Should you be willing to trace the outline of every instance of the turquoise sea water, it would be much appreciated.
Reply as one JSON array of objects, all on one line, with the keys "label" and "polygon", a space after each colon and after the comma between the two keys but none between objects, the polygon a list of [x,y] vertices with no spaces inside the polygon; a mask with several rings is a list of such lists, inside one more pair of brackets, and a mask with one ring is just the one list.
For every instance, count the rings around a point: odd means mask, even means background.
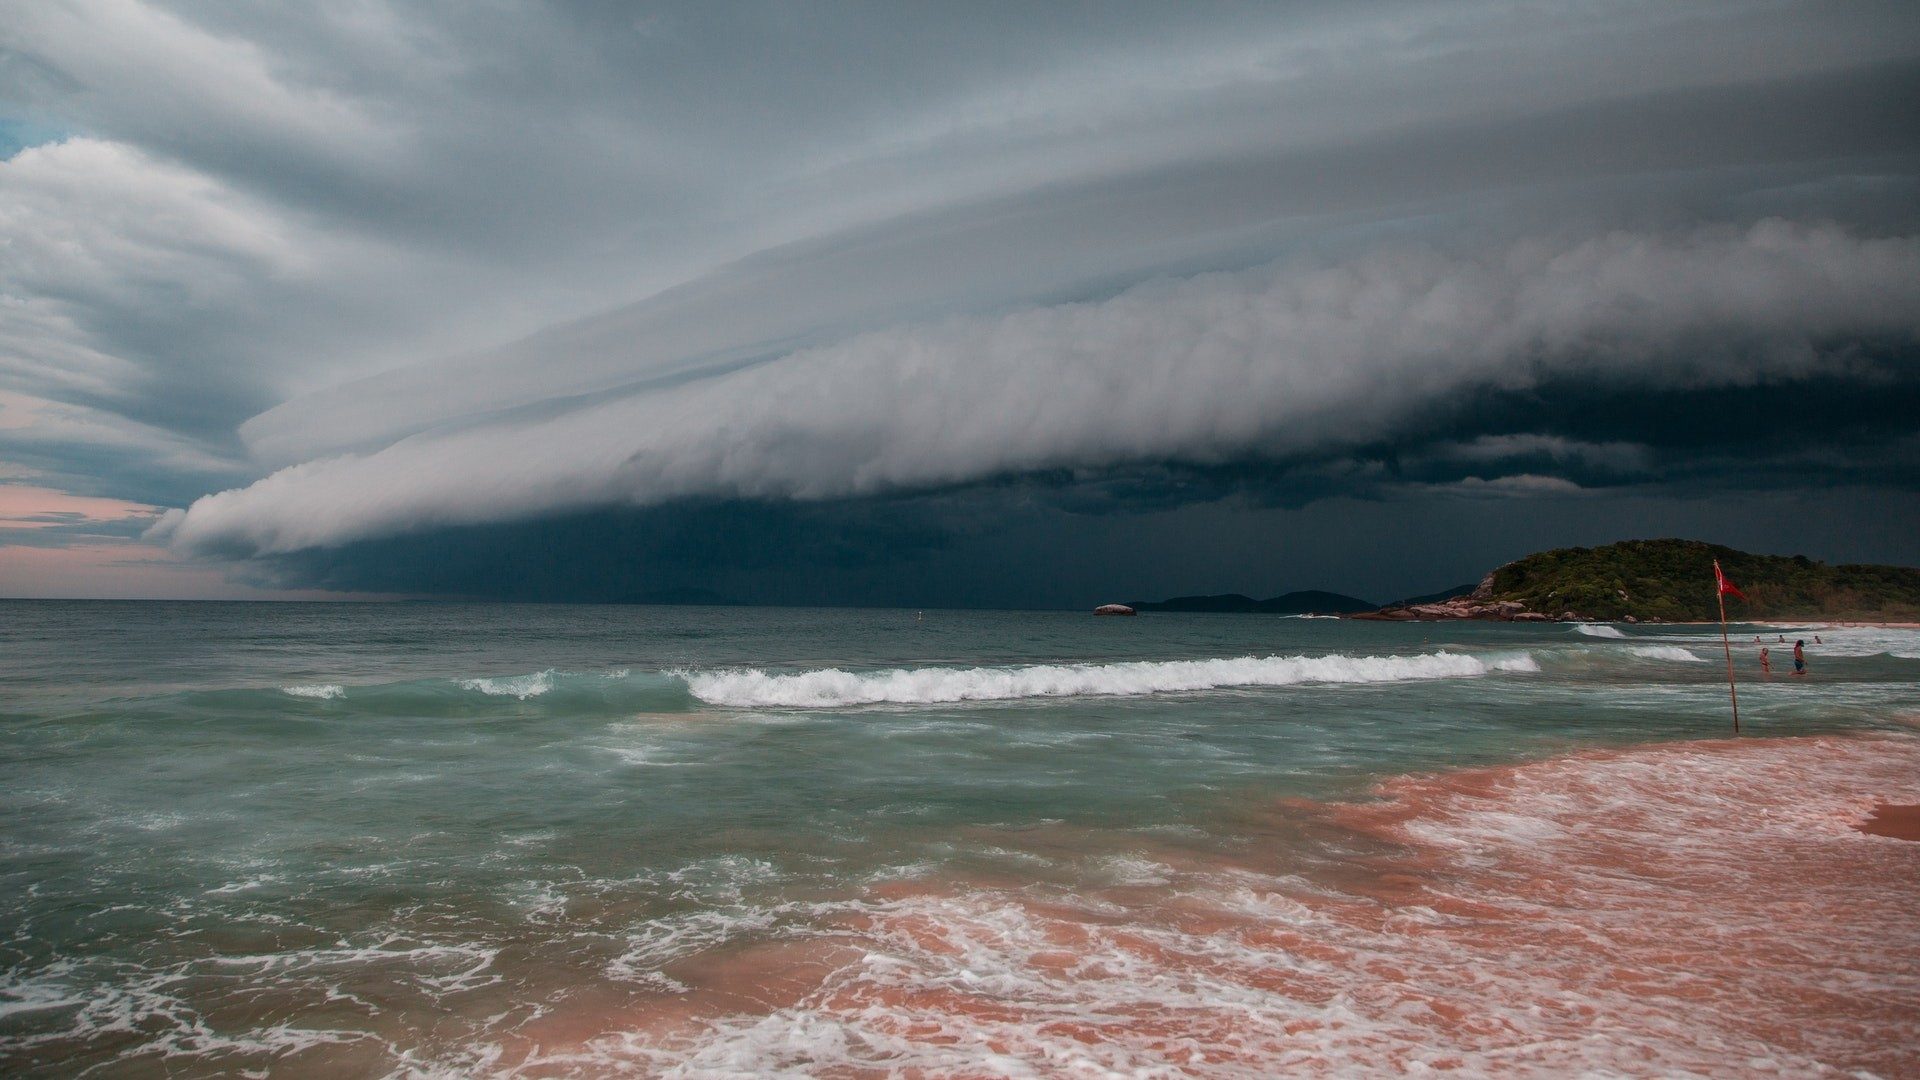
[{"label": "turquoise sea water", "polygon": [[[1255,843],[1287,847],[1275,879],[1331,882],[1371,851],[1362,839],[1308,831],[1277,837],[1271,807],[1369,798],[1374,784],[1407,773],[1554,759],[1589,748],[1722,737],[1729,725],[1721,646],[1713,628],[1394,624],[1257,616],[1156,615],[1108,620],[1079,613],[536,606],[0,602],[0,1070],[12,1075],[459,1075],[482,1072],[854,1075],[986,1061],[985,1074],[1017,1074],[1035,1059],[1017,1047],[926,1037],[957,1057],[919,1060],[864,1033],[891,1015],[817,1026],[842,953],[777,954],[770,947],[830,944],[867,964],[905,963],[870,925],[906,882],[963,904],[986,894],[1084,899],[1106,889],[1164,885],[1178,857],[1234,859]],[[1810,632],[1735,626],[1744,728],[1755,737],[1896,730],[1920,709],[1920,633],[1875,629],[1824,630],[1804,681],[1776,642],[1776,676],[1760,682],[1753,636]],[[1159,1076],[1188,1070],[1174,1051],[1133,1048],[1090,1068]]]}]

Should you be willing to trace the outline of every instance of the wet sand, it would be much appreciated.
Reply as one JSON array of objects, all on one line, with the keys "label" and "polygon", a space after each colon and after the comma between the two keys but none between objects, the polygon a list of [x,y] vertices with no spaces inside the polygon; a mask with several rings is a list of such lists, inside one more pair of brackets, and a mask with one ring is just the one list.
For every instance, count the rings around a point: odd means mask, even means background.
[{"label": "wet sand", "polygon": [[1871,816],[1857,827],[1862,831],[1870,834],[1912,841],[1920,841],[1920,804],[1889,804],[1883,803],[1876,806]]},{"label": "wet sand", "polygon": [[1920,739],[1826,737],[1681,743],[1386,780],[1361,802],[1278,801],[1237,811],[1226,843],[1165,840],[1062,824],[1007,833],[998,842],[1036,867],[1034,874],[953,874],[875,882],[847,901],[822,903],[815,932],[733,946],[674,964],[669,973],[684,990],[647,1005],[599,1014],[568,1008],[521,1032],[494,1060],[527,1075],[596,1075],[634,1068],[725,1074],[968,1077],[1071,1073],[1211,1077],[1460,1071],[1471,1075],[1920,1073],[1920,936],[1912,932],[1911,899],[1920,888],[1920,849],[1863,833],[1865,820],[1912,820],[1920,799]]}]

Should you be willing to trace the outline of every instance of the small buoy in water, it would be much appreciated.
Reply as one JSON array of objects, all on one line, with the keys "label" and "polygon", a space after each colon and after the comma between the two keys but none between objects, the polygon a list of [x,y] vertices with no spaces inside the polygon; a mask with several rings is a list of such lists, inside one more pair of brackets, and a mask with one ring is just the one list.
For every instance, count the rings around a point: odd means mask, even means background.
[{"label": "small buoy in water", "polygon": [[1123,604],[1106,604],[1095,608],[1093,614],[1104,616],[1133,616],[1137,614],[1134,608]]}]

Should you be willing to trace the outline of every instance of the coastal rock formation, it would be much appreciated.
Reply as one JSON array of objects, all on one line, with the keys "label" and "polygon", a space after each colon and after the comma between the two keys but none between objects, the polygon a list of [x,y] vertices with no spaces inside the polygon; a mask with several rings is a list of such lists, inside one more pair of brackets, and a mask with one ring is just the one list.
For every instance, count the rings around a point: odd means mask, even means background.
[{"label": "coastal rock formation", "polygon": [[1828,565],[1800,556],[1757,555],[1699,541],[1663,539],[1625,541],[1597,548],[1567,548],[1537,553],[1496,568],[1468,593],[1432,603],[1403,602],[1350,617],[1377,620],[1587,621],[1650,624],[1677,621],[1710,622],[1719,617],[1712,567],[1717,563],[1745,594],[1729,601],[1727,614],[1734,619],[1822,618],[1826,619],[1905,620],[1920,616],[1920,569],[1862,564]]},{"label": "coastal rock formation", "polygon": [[1382,608],[1376,611],[1351,615],[1357,619],[1396,621],[1482,620],[1509,621],[1548,621],[1552,616],[1526,610],[1526,604],[1515,601],[1475,600],[1476,593],[1441,602]]},{"label": "coastal rock formation", "polygon": [[1806,557],[1755,554],[1699,541],[1677,539],[1631,540],[1594,548],[1568,548],[1536,553],[1496,569],[1487,590],[1488,598],[1521,601],[1530,612],[1575,612],[1585,620],[1630,623],[1685,621],[1712,622],[1719,617],[1712,567],[1716,561],[1744,595],[1727,597],[1726,612],[1730,619],[1851,619],[1901,622],[1920,614],[1920,569],[1880,565],[1848,564],[1830,565]]},{"label": "coastal rock formation", "polygon": [[1584,618],[1569,609],[1556,615],[1533,610],[1523,601],[1497,598],[1495,583],[1499,570],[1487,574],[1471,592],[1437,602],[1391,605],[1372,612],[1353,614],[1351,618],[1382,621],[1431,621],[1464,620],[1533,622],[1574,621]]}]

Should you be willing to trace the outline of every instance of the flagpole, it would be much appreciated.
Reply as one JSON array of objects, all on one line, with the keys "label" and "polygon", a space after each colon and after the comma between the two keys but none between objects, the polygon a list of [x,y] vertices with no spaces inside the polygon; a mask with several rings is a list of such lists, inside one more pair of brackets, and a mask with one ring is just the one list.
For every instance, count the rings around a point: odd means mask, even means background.
[{"label": "flagpole", "polygon": [[[1733,719],[1733,731],[1738,736],[1740,729],[1739,724],[1737,692],[1735,682],[1733,662],[1731,657],[1730,642],[1727,632],[1723,590],[1719,588],[1717,581],[1716,593],[1723,639],[1723,648],[1725,652]],[[1720,577],[1716,563],[1716,578]]]}]

